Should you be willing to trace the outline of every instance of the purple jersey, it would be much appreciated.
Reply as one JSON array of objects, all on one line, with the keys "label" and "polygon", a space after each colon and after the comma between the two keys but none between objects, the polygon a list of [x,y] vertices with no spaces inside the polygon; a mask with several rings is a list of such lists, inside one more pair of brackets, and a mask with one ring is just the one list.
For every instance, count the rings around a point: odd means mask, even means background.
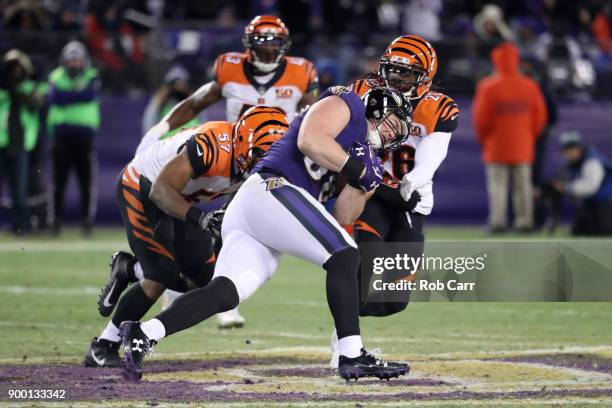
[{"label": "purple jersey", "polygon": [[[286,178],[289,182],[306,190],[317,200],[322,201],[328,198],[333,189],[333,178],[335,173],[319,166],[301,152],[297,146],[298,135],[305,113],[302,113],[292,121],[286,134],[271,146],[264,157],[258,162],[253,171],[256,172],[266,168]],[[320,99],[333,95],[340,97],[349,107],[351,115],[349,122],[336,138],[336,142],[346,151],[355,142],[365,143],[367,135],[367,124],[365,118],[365,106],[359,96],[348,88],[341,86],[329,87],[322,95]]]}]

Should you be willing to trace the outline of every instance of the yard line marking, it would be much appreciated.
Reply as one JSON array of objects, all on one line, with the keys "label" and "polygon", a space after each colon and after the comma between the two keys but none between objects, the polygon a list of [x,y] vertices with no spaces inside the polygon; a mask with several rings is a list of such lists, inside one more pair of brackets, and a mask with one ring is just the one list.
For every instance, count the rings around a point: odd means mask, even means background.
[{"label": "yard line marking", "polygon": [[129,249],[126,241],[122,240],[94,241],[57,241],[53,242],[39,241],[22,241],[0,242],[0,252],[20,252],[25,254],[29,252],[72,252],[95,251],[111,251],[115,252],[124,249]]},{"label": "yard line marking", "polygon": [[[99,330],[99,327],[95,326],[77,325],[72,325],[52,323],[43,323],[21,322],[5,320],[0,320],[0,327],[14,327],[25,328],[48,329],[75,330],[79,331],[84,329],[91,330]],[[71,344],[82,344],[79,342],[74,342]]]},{"label": "yard line marking", "polygon": [[281,300],[283,301],[279,301],[269,302],[271,303],[285,305],[293,306],[312,307],[328,307],[327,303],[319,301],[305,300]]},{"label": "yard line marking", "polygon": [[300,339],[317,340],[322,340],[329,339],[329,336],[321,335],[313,335],[305,333],[289,332],[276,332],[272,333],[268,332],[252,332],[251,336],[272,337],[279,337]]},{"label": "yard line marking", "polygon": [[0,293],[19,295],[45,295],[68,296],[85,296],[98,295],[100,291],[100,288],[91,286],[71,287],[73,288],[41,287],[13,286],[0,286]]}]

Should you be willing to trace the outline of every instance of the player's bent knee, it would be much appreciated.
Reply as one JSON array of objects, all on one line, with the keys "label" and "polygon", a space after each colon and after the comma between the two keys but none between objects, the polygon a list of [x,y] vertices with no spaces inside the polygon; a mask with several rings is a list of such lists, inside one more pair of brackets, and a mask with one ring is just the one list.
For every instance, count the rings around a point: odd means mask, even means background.
[{"label": "player's bent knee", "polygon": [[140,282],[140,284],[143,290],[148,297],[153,300],[157,300],[161,295],[165,289],[164,285],[160,283],[147,279],[145,279]]},{"label": "player's bent knee", "polygon": [[239,296],[239,301],[242,302],[247,299],[273,275],[276,269],[278,262],[277,256],[268,248],[250,236],[238,231],[232,231],[227,237],[217,262],[215,270],[215,276],[213,280],[219,277],[225,277],[231,281],[236,289]]},{"label": "player's bent knee", "polygon": [[358,250],[354,247],[350,246],[332,254],[332,255],[323,266],[324,269],[329,272],[341,271],[347,273],[354,273],[358,268],[361,262],[361,258]]},{"label": "player's bent knee", "polygon": [[212,290],[215,295],[215,299],[217,299],[217,305],[218,313],[233,309],[238,306],[240,300],[237,287],[230,278],[223,276],[218,276],[213,279],[208,286]]}]

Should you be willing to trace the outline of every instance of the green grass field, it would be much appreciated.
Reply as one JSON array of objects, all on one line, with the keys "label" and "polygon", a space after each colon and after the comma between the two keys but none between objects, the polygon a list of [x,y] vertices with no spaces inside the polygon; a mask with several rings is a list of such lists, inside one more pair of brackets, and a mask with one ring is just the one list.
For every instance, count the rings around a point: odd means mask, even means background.
[{"label": "green grass field", "polygon": [[[218,331],[214,319],[162,341],[145,366],[145,378],[141,383],[124,385],[118,370],[79,368],[91,337],[99,335],[106,322],[96,311],[97,295],[107,276],[110,253],[127,247],[121,230],[100,230],[89,240],[83,240],[71,231],[58,239],[38,238],[19,240],[6,236],[0,238],[0,333],[0,404],[22,406],[24,401],[7,398],[10,389],[65,388],[65,400],[27,400],[27,404],[51,406],[90,406],[102,403],[106,406],[164,405],[271,406],[475,406],[612,406],[612,303],[414,303],[401,313],[390,318],[362,318],[362,334],[368,348],[382,347],[385,357],[407,360],[413,366],[410,375],[391,382],[368,380],[347,384],[326,368],[332,323],[326,304],[323,270],[287,256],[273,279],[240,308],[248,324],[241,330]],[[431,228],[427,239],[484,239],[484,232],[475,228]]]}]

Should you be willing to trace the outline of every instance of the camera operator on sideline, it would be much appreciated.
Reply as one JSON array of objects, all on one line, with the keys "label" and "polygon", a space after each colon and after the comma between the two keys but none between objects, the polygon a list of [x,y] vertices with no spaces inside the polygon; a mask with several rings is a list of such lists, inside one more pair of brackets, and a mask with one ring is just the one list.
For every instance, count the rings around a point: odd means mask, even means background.
[{"label": "camera operator on sideline", "polygon": [[574,130],[560,134],[560,142],[563,155],[566,161],[565,172],[566,176],[564,180],[556,180],[552,182],[553,187],[574,199],[576,206],[576,211],[572,223],[572,235],[612,235],[612,160],[604,156],[593,147],[584,142],[580,134]]}]

